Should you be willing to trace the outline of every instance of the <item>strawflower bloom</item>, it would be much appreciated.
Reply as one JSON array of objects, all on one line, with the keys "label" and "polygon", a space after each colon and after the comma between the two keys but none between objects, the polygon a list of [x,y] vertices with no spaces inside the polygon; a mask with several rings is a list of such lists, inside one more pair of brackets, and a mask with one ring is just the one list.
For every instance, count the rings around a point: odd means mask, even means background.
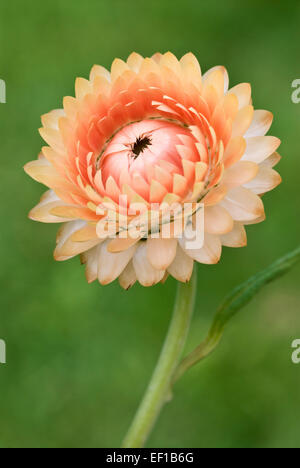
[{"label": "strawflower bloom", "polygon": [[[77,78],[74,97],[65,97],[62,110],[55,110],[43,116],[41,135],[48,145],[44,147],[38,159],[25,165],[25,170],[31,177],[49,188],[39,203],[30,213],[30,219],[47,223],[64,223],[58,234],[54,257],[61,262],[80,254],[85,267],[88,282],[98,279],[101,284],[107,284],[118,278],[122,287],[127,289],[137,281],[144,286],[150,286],[165,280],[169,274],[181,282],[189,282],[195,261],[207,264],[216,264],[221,257],[222,247],[241,247],[247,244],[245,225],[258,223],[266,219],[261,196],[281,183],[281,177],[273,168],[281,159],[276,151],[280,143],[278,138],[266,135],[272,123],[272,114],[264,110],[254,110],[251,98],[251,86],[246,82],[228,89],[228,76],[225,67],[217,66],[202,75],[198,61],[190,52],[179,60],[170,52],[145,58],[133,52],[125,63],[117,58],[113,63],[110,72],[98,65],[92,68],[89,80]],[[203,245],[190,247],[189,232],[194,225],[198,209],[203,213],[201,228],[204,236]],[[188,206],[189,217],[179,214],[167,216],[175,206]],[[149,214],[155,218],[155,233],[150,229]],[[163,236],[161,230],[168,224],[169,236]]]}]

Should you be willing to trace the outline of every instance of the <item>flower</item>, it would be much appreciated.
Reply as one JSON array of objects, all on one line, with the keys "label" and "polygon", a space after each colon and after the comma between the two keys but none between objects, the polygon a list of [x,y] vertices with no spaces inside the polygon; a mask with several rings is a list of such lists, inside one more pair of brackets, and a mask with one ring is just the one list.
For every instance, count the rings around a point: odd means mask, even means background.
[{"label": "flower", "polygon": [[[121,286],[127,289],[137,281],[146,287],[165,280],[168,274],[185,283],[190,279],[195,261],[207,264],[216,264],[221,256],[222,246],[241,247],[246,245],[247,240],[244,226],[264,221],[265,217],[261,196],[281,183],[280,175],[272,169],[280,160],[277,150],[281,140],[272,136],[265,136],[271,126],[273,115],[266,110],[253,110],[250,85],[244,82],[228,90],[228,74],[223,66],[214,67],[202,76],[199,62],[190,52],[178,60],[171,52],[144,58],[133,52],[125,62],[116,58],[109,72],[98,64],[92,68],[89,81],[78,77],[75,88],[75,97],[64,97],[63,110],[55,110],[43,116],[41,135],[48,145],[44,147],[38,159],[25,165],[25,170],[31,177],[49,188],[39,203],[30,213],[30,219],[48,223],[64,223],[58,234],[54,256],[57,261],[66,260],[79,254],[86,267],[86,276],[89,283],[97,279],[102,284],[107,284],[118,278]],[[191,223],[194,227],[196,214],[200,201],[203,215],[204,244],[195,249],[190,247],[187,234]],[[191,205],[189,223],[183,215],[178,215],[181,229],[175,228],[175,217],[165,218],[175,204],[182,206],[187,203]],[[151,236],[148,213],[156,214],[156,236]],[[160,234],[165,223],[171,228],[167,239]],[[131,235],[132,224],[140,228],[137,234]],[[138,205],[139,211],[132,210]]]}]

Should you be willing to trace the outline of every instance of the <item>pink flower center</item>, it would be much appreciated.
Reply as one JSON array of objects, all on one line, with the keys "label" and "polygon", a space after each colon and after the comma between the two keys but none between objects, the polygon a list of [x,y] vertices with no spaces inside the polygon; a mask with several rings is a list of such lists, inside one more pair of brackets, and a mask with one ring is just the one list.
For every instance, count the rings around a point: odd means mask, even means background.
[{"label": "pink flower center", "polygon": [[158,120],[144,120],[142,121],[130,124],[121,129],[112,139],[106,148],[100,159],[100,163],[99,167],[102,171],[102,177],[105,184],[109,176],[113,177],[117,184],[121,184],[125,180],[130,181],[131,177],[135,174],[142,176],[147,183],[151,183],[151,174],[153,174],[153,168],[157,167],[164,168],[170,175],[183,173],[181,158],[176,147],[183,144],[183,138],[187,145],[195,151],[194,138],[191,134],[190,130],[180,125],[168,121]]}]

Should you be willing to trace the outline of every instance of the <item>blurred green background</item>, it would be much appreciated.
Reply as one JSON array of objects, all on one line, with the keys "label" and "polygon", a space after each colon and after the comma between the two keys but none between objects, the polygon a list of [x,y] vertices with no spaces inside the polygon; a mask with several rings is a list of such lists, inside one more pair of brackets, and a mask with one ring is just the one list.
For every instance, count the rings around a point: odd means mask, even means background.
[{"label": "blurred green background", "polygon": [[[109,67],[114,57],[126,58],[133,49],[144,55],[170,50],[178,56],[192,50],[199,59],[203,70],[220,63],[228,68],[232,85],[245,81],[252,83],[255,108],[267,108],[276,114],[271,133],[282,138],[280,170],[284,183],[265,198],[267,222],[248,228],[249,246],[244,249],[226,249],[218,266],[200,266],[197,306],[188,347],[196,345],[206,332],[214,311],[228,290],[298,244],[300,227],[299,210],[299,140],[300,106],[291,102],[292,80],[300,78],[299,55],[300,3],[295,1],[246,1],[152,0],[26,1],[0,2],[0,77],[7,82],[7,104],[0,104],[1,236],[1,252],[0,337],[7,342],[7,364],[0,367],[0,447],[117,447],[126,431],[155,364],[170,317],[176,286],[171,278],[165,285],[147,289],[136,286],[126,293],[116,284],[105,287],[87,284],[78,259],[56,264],[52,256],[57,226],[34,223],[27,219],[27,212],[36,204],[44,189],[25,175],[21,166],[37,156],[42,143],[37,131],[41,114],[61,106],[63,96],[74,94],[75,76],[86,76],[95,62]],[[231,323],[219,348],[207,361],[190,371],[176,386],[174,400],[165,408],[147,446],[155,447],[300,447],[300,366],[291,363],[291,341],[300,337],[299,266],[290,274],[267,288]]]}]

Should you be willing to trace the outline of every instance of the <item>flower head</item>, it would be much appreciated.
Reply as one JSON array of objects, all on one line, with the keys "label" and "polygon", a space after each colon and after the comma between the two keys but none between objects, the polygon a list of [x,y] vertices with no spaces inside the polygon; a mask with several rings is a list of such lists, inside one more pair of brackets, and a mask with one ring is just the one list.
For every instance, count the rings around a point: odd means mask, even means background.
[{"label": "flower head", "polygon": [[[56,260],[66,260],[79,254],[86,265],[86,275],[89,282],[98,279],[101,284],[107,284],[118,278],[122,287],[128,288],[138,280],[145,287],[165,280],[169,274],[181,281],[188,281],[192,273],[194,261],[209,264],[217,263],[221,256],[222,246],[239,247],[246,245],[245,225],[261,222],[265,217],[261,195],[278,185],[282,180],[273,167],[281,158],[276,152],[280,142],[276,137],[266,136],[272,122],[272,114],[266,110],[253,110],[250,85],[244,82],[228,90],[228,76],[224,67],[218,66],[211,69],[202,76],[198,61],[192,53],[187,54],[179,60],[171,53],[144,58],[133,52],[126,62],[116,59],[109,72],[101,66],[93,66],[89,80],[78,78],[76,82],[76,98],[65,97],[62,110],[55,110],[42,117],[43,128],[39,131],[48,145],[43,148],[38,160],[28,163],[24,169],[33,178],[49,187],[39,203],[30,213],[30,219],[48,223],[64,223],[57,236],[57,244],[54,255]],[[191,228],[203,232],[203,243],[194,245],[189,242]],[[174,210],[188,205],[187,213]],[[195,222],[200,210],[202,214],[200,225]],[[167,226],[169,235],[162,235]]]}]

